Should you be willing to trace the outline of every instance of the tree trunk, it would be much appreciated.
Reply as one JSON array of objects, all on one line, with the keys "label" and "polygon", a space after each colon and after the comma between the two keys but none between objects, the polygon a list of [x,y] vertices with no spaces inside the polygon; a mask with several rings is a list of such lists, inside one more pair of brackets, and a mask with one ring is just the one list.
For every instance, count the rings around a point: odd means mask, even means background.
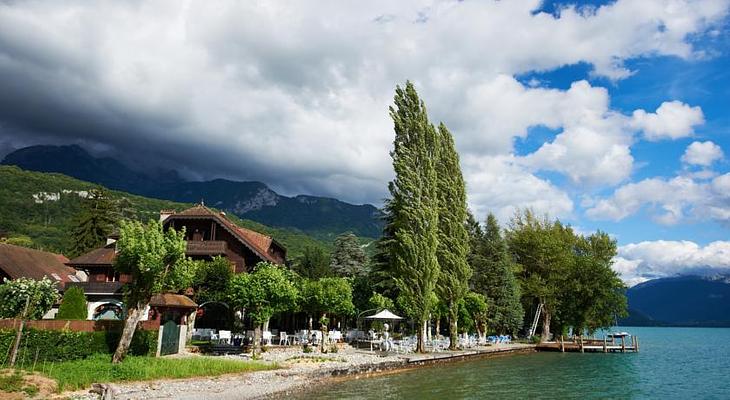
[{"label": "tree trunk", "polygon": [[435,330],[436,336],[438,337],[440,333],[440,325],[441,319],[439,318],[436,319]]},{"label": "tree trunk", "polygon": [[550,330],[551,316],[549,311],[545,310],[544,306],[543,308],[543,312],[544,316],[542,328],[541,339],[541,343],[544,343],[550,340]]},{"label": "tree trunk", "polygon": [[137,326],[142,317],[148,302],[139,302],[136,304],[129,308],[128,307],[127,315],[121,337],[112,359],[112,363],[120,363],[125,357],[131,344]]},{"label": "tree trunk", "polygon": [[423,319],[419,324],[420,326],[418,331],[417,340],[417,345],[416,352],[421,353],[426,353],[426,347],[425,342],[427,334],[427,320]]},{"label": "tree trunk", "polygon": [[309,314],[308,321],[308,333],[307,331],[308,337],[311,336],[311,332],[313,329],[313,317],[310,315]]},{"label": "tree trunk", "polygon": [[450,341],[449,350],[456,350],[458,343],[458,305],[452,303],[449,308],[449,331]]},{"label": "tree trunk", "polygon": [[263,324],[263,331],[269,331],[270,318],[267,318],[265,322]]},{"label": "tree trunk", "polygon": [[[321,336],[320,351],[323,353],[327,353],[326,349],[325,344],[327,340],[328,328],[326,327],[328,326],[323,323],[321,323],[320,330],[322,334]],[[323,321],[326,317],[327,313],[323,313],[321,318],[320,321]]]},{"label": "tree trunk", "polygon": [[261,334],[262,330],[260,324],[257,324],[254,329],[254,334],[252,352],[252,356],[253,358],[257,358],[259,354],[260,345],[261,339]]},{"label": "tree trunk", "polygon": [[479,343],[486,343],[486,325],[483,323],[476,322],[476,326],[478,327]]},{"label": "tree trunk", "polygon": [[10,357],[10,362],[9,366],[12,368],[15,364],[20,343],[22,339],[22,334],[29,305],[30,297],[28,296],[25,303],[24,309],[22,313],[18,330],[16,334],[16,338],[14,343]]},{"label": "tree trunk", "polygon": [[194,309],[188,316],[187,321],[186,342],[187,343],[191,342],[197,315],[197,309]]},{"label": "tree trunk", "polygon": [[10,358],[10,362],[9,366],[12,368],[16,364],[17,355],[20,343],[22,339],[22,334],[25,322],[25,320],[21,318],[18,330],[16,334],[15,342],[14,342]]}]

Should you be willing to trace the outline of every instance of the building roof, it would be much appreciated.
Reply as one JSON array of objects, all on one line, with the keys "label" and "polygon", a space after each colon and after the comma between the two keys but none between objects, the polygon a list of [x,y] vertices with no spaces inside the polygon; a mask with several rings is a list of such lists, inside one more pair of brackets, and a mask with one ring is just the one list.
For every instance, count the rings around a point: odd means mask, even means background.
[{"label": "building roof", "polygon": [[150,306],[159,307],[165,307],[188,308],[197,308],[197,304],[188,297],[183,295],[168,293],[164,293],[153,296],[149,304]]},{"label": "building roof", "polygon": [[278,246],[283,248],[270,237],[252,230],[238,226],[227,218],[224,213],[218,213],[201,204],[198,204],[186,210],[168,216],[165,221],[180,218],[211,218],[215,220],[255,253],[264,260],[279,264],[283,263],[283,261],[269,252],[269,250],[274,243]]},{"label": "building roof", "polygon": [[69,260],[63,255],[7,244],[0,244],[0,269],[12,279],[23,277],[39,280],[45,276],[54,281],[63,283],[76,281],[80,281],[76,274],[76,270],[63,264]]},{"label": "building roof", "polygon": [[66,264],[71,265],[108,265],[113,263],[116,254],[114,243],[94,250],[68,261]]}]

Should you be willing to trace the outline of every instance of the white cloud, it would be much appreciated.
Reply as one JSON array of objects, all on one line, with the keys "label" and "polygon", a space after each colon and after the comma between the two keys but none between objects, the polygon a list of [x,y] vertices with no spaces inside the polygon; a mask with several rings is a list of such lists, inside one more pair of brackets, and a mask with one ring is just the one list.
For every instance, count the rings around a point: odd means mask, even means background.
[{"label": "white cloud", "polygon": [[696,272],[706,272],[714,270],[726,270],[730,268],[730,241],[716,241],[703,246],[691,241],[669,241],[659,240],[634,243],[619,247],[617,256],[613,267],[627,284],[634,284],[651,279]]},{"label": "white cloud", "polygon": [[633,141],[632,132],[625,128],[625,117],[619,113],[609,110],[609,93],[603,88],[592,87],[587,81],[580,81],[572,84],[568,91],[553,93],[553,99],[541,99],[543,103],[551,105],[543,118],[547,127],[561,126],[563,129],[552,142],[543,144],[536,152],[525,157],[525,162],[533,168],[558,171],[570,177],[573,182],[580,184],[617,184],[629,177],[633,166],[633,160],[629,147]]},{"label": "white cloud", "polygon": [[692,107],[679,101],[671,101],[662,103],[655,113],[648,113],[643,110],[636,110],[633,114],[633,119],[631,123],[633,127],[644,132],[644,136],[647,140],[654,141],[664,139],[675,139],[690,136],[694,133],[694,126],[704,124],[704,114],[699,106]]},{"label": "white cloud", "polygon": [[478,220],[483,220],[488,212],[493,212],[501,222],[505,223],[513,216],[516,209],[531,208],[538,214],[547,214],[553,217],[565,217],[571,215],[573,208],[573,202],[567,194],[547,181],[539,178],[530,173],[517,163],[514,156],[474,157],[469,156],[461,158],[469,194],[470,206]]},{"label": "white cloud", "polygon": [[594,219],[619,221],[640,211],[645,208],[654,221],[666,225],[672,225],[688,219],[697,221],[706,220],[714,220],[724,223],[730,223],[730,173],[716,177],[708,182],[693,179],[686,176],[678,176],[671,179],[651,178],[619,187],[611,196],[594,202],[586,211],[587,216]]},{"label": "white cloud", "polygon": [[714,162],[723,158],[723,150],[717,145],[710,141],[701,142],[695,141],[688,146],[682,157],[682,161],[688,164],[704,166],[706,167],[712,165]]},{"label": "white cloud", "polygon": [[[212,175],[262,180],[287,193],[305,192],[337,196],[350,201],[378,201],[385,193],[385,183],[392,175],[388,153],[392,139],[392,125],[387,115],[395,84],[412,78],[434,117],[450,126],[465,157],[484,157],[465,166],[472,202],[483,209],[507,203],[486,195],[500,189],[475,187],[495,179],[489,172],[470,168],[511,157],[514,137],[525,137],[530,126],[542,125],[562,130],[558,137],[530,158],[512,161],[502,169],[516,177],[524,194],[511,194],[519,204],[543,204],[558,215],[573,208],[566,194],[531,173],[540,169],[560,171],[579,183],[616,183],[628,177],[634,162],[629,150],[632,139],[624,117],[610,109],[607,91],[580,81],[567,90],[525,88],[512,77],[518,74],[583,63],[593,66],[593,74],[616,80],[631,75],[624,62],[638,57],[664,55],[693,59],[699,56],[690,39],[718,25],[728,14],[728,1],[621,0],[593,9],[564,8],[557,16],[536,12],[541,0],[468,2],[432,1],[318,2],[221,2],[217,3],[165,1],[136,3],[90,2],[13,2],[0,4],[0,103],[0,119],[21,131],[68,140],[110,144],[126,155],[153,152],[156,158],[187,167],[204,178]],[[645,114],[646,126],[659,124],[661,133],[666,131],[664,106],[655,114]],[[678,121],[692,127],[698,118]],[[37,109],[42,118],[28,114]]]}]

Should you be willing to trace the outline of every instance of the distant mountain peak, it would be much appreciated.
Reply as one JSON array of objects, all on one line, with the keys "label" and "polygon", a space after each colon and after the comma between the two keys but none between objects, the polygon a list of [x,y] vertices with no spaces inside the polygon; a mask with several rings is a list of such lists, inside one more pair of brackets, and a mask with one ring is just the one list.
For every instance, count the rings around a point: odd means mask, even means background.
[{"label": "distant mountain peak", "polygon": [[627,295],[632,318],[628,320],[639,321],[650,321],[666,325],[697,326],[730,326],[730,275],[721,270],[712,275],[685,275],[654,279],[635,286],[627,290]]}]

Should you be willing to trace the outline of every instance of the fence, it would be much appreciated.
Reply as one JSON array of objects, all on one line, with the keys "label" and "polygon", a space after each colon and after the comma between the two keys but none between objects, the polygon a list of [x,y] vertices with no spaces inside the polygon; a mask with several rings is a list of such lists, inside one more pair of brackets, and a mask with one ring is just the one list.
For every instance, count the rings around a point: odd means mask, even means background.
[{"label": "fence", "polygon": [[[25,329],[50,330],[68,330],[78,332],[113,331],[121,331],[125,321],[113,320],[99,320],[95,321],[91,320],[32,320],[25,322]],[[14,330],[18,328],[20,324],[20,319],[0,319],[0,329],[9,329]],[[149,330],[159,330],[159,320],[147,320],[145,321],[140,321],[138,325],[138,329]]]}]

